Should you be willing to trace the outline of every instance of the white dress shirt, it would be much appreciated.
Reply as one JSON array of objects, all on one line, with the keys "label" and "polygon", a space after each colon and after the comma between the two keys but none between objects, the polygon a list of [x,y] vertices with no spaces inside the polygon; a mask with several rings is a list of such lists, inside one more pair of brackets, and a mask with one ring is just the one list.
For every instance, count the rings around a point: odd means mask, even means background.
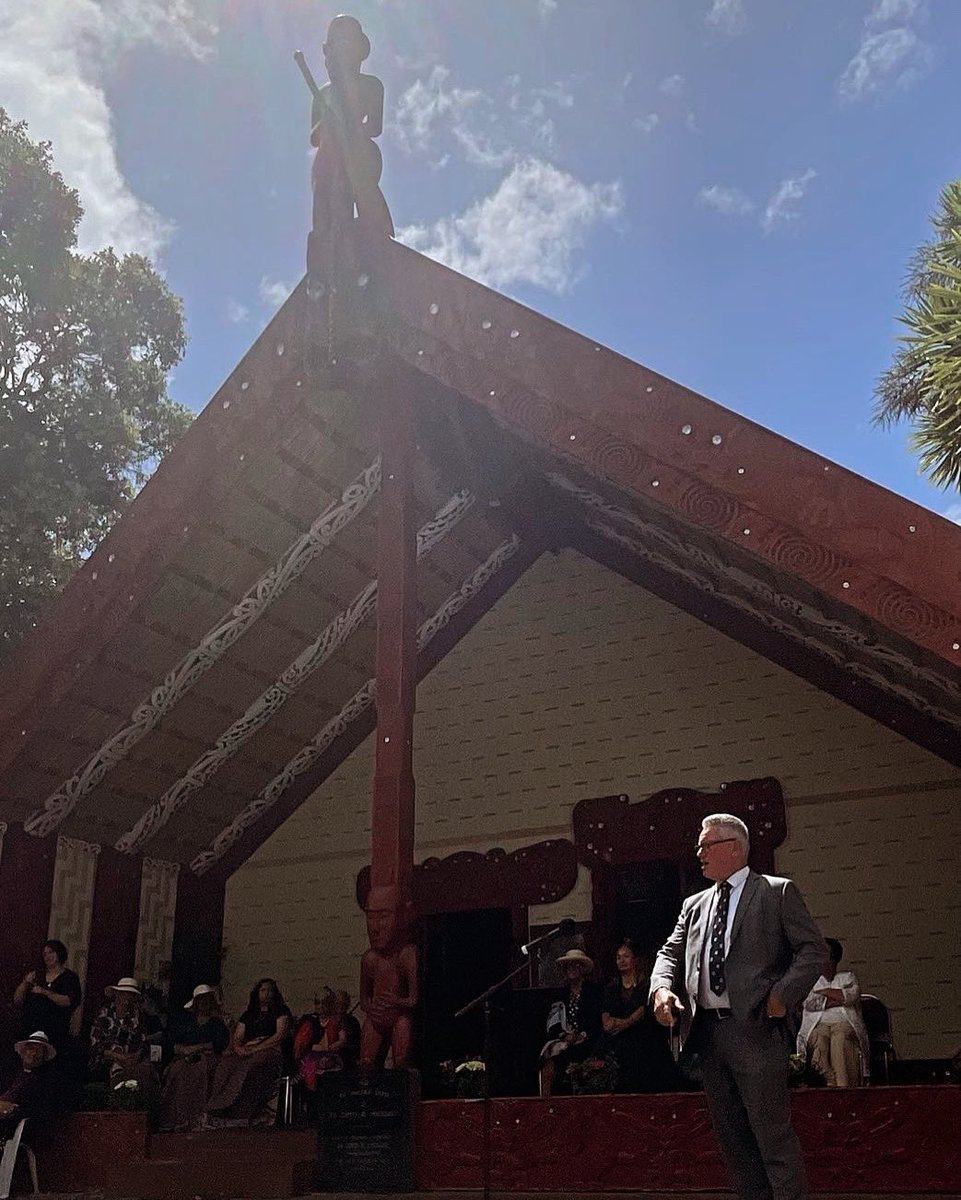
[{"label": "white dress shirt", "polygon": [[[715,883],[704,930],[697,994],[697,1006],[708,1008],[730,1008],[730,1001],[727,990],[717,996],[710,988],[709,960],[711,937],[715,912],[720,898],[720,883]],[[729,900],[724,941],[724,951],[726,959],[730,948],[732,930],[738,904],[751,868],[745,866],[732,874],[727,881],[731,888]]]}]

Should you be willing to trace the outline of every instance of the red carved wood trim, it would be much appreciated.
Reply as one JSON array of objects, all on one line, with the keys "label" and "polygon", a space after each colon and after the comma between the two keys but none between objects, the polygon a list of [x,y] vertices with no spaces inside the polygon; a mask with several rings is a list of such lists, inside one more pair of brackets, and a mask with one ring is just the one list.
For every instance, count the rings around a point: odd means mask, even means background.
[{"label": "red carved wood trim", "polygon": [[[697,1092],[654,1095],[561,1097],[548,1102],[535,1098],[494,1099],[492,1115],[492,1187],[499,1192],[611,1193],[619,1191],[666,1194],[730,1190],[730,1184],[709,1120],[703,1096]],[[961,1172],[961,1088],[954,1086],[840,1089],[828,1095],[824,1089],[798,1089],[792,1093],[793,1118],[804,1150],[811,1191],[816,1193],[889,1195],[899,1193],[956,1195]],[[482,1182],[483,1115],[479,1104],[461,1101],[430,1101],[419,1105],[417,1136],[417,1185],[420,1190],[478,1189]]]},{"label": "red carved wood trim", "polygon": [[961,666],[961,590],[956,569],[961,552],[961,530],[950,522],[566,328],[393,242],[378,246],[378,285],[391,315],[382,332],[408,362],[480,404],[526,438],[584,466],[590,473],[657,503],[693,525],[746,547],[759,558],[786,570],[889,629],[929,649],[954,668]]},{"label": "red carved wood trim", "polygon": [[[474,909],[503,908],[512,909],[559,901],[574,888],[577,877],[577,854],[573,843],[564,838],[538,842],[511,852],[496,848],[485,852],[461,851],[441,859],[429,858],[414,867],[412,889],[415,910],[419,916]],[[370,867],[364,867],[358,874],[356,889],[358,904],[364,909],[370,885]]]},{"label": "red carved wood trim", "polygon": [[759,871],[773,872],[775,849],[787,838],[786,811],[781,785],[773,777],[722,784],[719,793],[709,793],[687,788],[664,789],[634,804],[623,794],[583,800],[576,804],[571,815],[574,839],[580,861],[591,868],[657,860],[694,864],[694,849],[703,817],[720,811],[736,815],[746,823],[751,833],[751,865]]}]

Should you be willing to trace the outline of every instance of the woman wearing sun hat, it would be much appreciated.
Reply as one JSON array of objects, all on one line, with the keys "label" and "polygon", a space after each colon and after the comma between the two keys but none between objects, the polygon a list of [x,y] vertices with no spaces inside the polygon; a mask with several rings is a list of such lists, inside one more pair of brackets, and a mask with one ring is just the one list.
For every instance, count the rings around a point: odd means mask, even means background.
[{"label": "woman wearing sun hat", "polygon": [[215,1068],[229,1041],[229,1031],[221,1015],[217,988],[203,982],[195,987],[191,998],[180,1013],[171,1014],[167,1030],[168,1040],[172,1047],[172,1057],[165,1074],[159,1121],[159,1130],[188,1130],[199,1126],[206,1107]]},{"label": "woman wearing sun hat", "polygon": [[154,1089],[156,1085],[156,1074],[149,1060],[142,1007],[143,993],[136,979],[124,976],[117,983],[106,988],[108,999],[92,1026],[90,1036],[90,1074],[92,1080],[106,1082],[114,1086],[124,1081],[135,1080],[141,1087]]},{"label": "woman wearing sun hat", "polygon": [[564,998],[551,1006],[547,1021],[548,1040],[540,1052],[540,1084],[542,1097],[549,1098],[555,1089],[555,1083],[561,1081],[566,1085],[566,1070],[570,1064],[583,1061],[591,1052],[601,1033],[601,997],[599,989],[588,978],[594,971],[594,961],[581,949],[573,947],[556,960],[563,972],[566,981]]}]

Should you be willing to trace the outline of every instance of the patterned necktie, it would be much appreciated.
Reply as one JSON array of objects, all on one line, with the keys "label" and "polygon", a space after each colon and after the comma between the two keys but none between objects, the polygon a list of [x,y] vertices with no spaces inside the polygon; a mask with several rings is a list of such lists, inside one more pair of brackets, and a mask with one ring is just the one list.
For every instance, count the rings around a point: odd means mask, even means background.
[{"label": "patterned necktie", "polygon": [[712,924],[709,954],[709,979],[711,991],[716,995],[721,995],[725,990],[726,985],[725,972],[725,938],[731,890],[731,884],[725,880],[718,884],[718,897]]}]

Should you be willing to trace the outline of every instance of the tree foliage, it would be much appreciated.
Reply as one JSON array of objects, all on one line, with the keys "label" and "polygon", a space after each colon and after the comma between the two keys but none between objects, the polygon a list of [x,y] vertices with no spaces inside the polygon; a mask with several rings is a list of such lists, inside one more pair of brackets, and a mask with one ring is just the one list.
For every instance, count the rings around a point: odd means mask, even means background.
[{"label": "tree foliage", "polygon": [[77,194],[54,169],[49,143],[32,143],[23,122],[16,123],[0,108],[0,655],[34,623],[40,607],[60,588],[115,521],[154,466],[189,425],[190,412],[167,397],[166,375],[182,357],[185,343],[181,305],[145,257],[103,250],[86,257],[76,252],[77,228],[82,212]]},{"label": "tree foliage", "polygon": [[902,336],[893,364],[880,379],[876,392],[875,419],[882,424],[905,418],[913,424],[911,440],[920,457],[921,468],[936,484],[961,488],[961,179],[948,184],[941,193],[938,210],[932,219],[936,237],[917,251],[905,290],[905,309],[901,319],[909,332]]}]

